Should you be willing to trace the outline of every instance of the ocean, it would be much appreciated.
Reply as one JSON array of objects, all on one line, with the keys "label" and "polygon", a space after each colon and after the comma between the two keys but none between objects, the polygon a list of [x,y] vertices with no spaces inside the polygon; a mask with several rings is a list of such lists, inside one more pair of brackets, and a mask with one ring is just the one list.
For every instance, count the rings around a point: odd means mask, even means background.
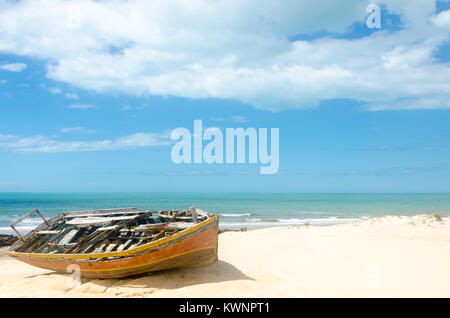
[{"label": "ocean", "polygon": [[[173,209],[186,209],[193,205],[212,213],[218,213],[220,217],[220,228],[237,229],[244,227],[251,229],[266,227],[309,224],[314,225],[326,225],[342,223],[375,216],[392,215],[414,215],[424,213],[440,213],[444,215],[450,215],[450,194],[307,194],[285,193],[0,193],[0,234],[13,234],[9,226],[11,222],[35,208],[39,209],[44,216],[49,218],[63,211],[131,207],[154,210]],[[37,216],[25,220],[16,227],[25,234],[43,221]]]}]

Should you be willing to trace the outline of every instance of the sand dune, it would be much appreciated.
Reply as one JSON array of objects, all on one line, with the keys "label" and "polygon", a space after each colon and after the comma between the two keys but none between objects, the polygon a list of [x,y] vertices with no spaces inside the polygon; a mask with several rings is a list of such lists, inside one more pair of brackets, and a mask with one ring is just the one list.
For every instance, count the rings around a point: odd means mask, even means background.
[{"label": "sand dune", "polygon": [[429,216],[399,217],[390,216],[379,218],[373,218],[348,224],[320,227],[307,226],[263,229],[245,232],[227,232],[219,235],[219,262],[208,267],[173,270],[125,279],[101,280],[82,279],[81,285],[76,287],[70,286],[68,276],[33,267],[15,260],[5,255],[0,255],[0,297],[7,297],[450,297],[450,218],[441,219]]}]

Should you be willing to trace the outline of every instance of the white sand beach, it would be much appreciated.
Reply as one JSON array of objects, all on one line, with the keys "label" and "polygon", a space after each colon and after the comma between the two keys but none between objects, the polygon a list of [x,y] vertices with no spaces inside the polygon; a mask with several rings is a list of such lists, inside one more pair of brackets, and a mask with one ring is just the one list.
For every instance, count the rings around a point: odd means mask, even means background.
[{"label": "white sand beach", "polygon": [[389,216],[364,220],[347,224],[320,227],[316,226],[307,226],[261,229],[244,232],[227,232],[219,235],[219,262],[207,267],[173,270],[124,279],[94,280],[82,279],[82,284],[71,289],[68,283],[68,274],[58,274],[22,263],[9,257],[2,252],[0,256],[0,297],[450,297],[450,217],[442,218],[421,215],[412,217]]}]

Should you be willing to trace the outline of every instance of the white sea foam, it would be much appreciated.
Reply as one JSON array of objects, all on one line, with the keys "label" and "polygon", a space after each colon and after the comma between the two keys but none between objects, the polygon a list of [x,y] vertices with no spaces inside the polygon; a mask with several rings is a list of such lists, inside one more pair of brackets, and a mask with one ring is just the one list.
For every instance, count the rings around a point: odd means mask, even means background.
[{"label": "white sea foam", "polygon": [[298,214],[305,214],[322,215],[328,215],[336,213],[336,212],[323,211],[313,210],[300,210],[293,213]]},{"label": "white sea foam", "polygon": [[[15,226],[16,230],[23,235],[25,235],[31,231],[32,230],[36,228],[36,226]],[[12,229],[11,227],[0,227],[0,234],[16,234]]]},{"label": "white sea foam", "polygon": [[218,215],[225,217],[236,217],[249,216],[252,214],[250,213],[221,213]]},{"label": "white sea foam", "polygon": [[25,219],[20,222],[21,223],[26,224],[39,225],[44,222],[43,221],[43,220],[39,218],[40,219]]},{"label": "white sea foam", "polygon": [[327,218],[299,219],[295,218],[283,219],[285,218],[267,220],[261,219],[249,219],[243,222],[230,222],[224,221],[219,223],[221,228],[234,229],[238,229],[244,227],[251,229],[270,227],[274,227],[292,225],[303,225],[307,224],[311,225],[322,226],[336,224],[340,224],[347,223],[360,220],[362,218],[344,218],[331,217]]},{"label": "white sea foam", "polygon": [[[34,229],[38,226],[44,222],[41,218],[28,218],[30,219],[25,219],[18,223],[15,227],[21,234],[25,234]],[[0,218],[0,234],[15,234],[14,231],[10,228],[9,224],[10,224],[17,220],[20,216],[16,215],[2,215]]]}]

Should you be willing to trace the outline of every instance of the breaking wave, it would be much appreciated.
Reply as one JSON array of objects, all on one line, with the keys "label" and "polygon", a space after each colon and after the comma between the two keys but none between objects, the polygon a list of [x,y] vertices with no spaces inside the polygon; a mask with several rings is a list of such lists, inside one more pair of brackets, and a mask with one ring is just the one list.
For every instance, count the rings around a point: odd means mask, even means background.
[{"label": "breaking wave", "polygon": [[249,216],[252,214],[250,213],[221,213],[218,215],[225,217],[238,217]]}]

